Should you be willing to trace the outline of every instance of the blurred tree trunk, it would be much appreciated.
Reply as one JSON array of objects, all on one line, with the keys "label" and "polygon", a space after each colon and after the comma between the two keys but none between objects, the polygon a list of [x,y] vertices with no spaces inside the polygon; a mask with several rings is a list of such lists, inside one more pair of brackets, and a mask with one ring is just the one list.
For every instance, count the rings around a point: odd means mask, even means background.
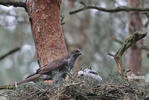
[{"label": "blurred tree trunk", "polygon": [[[127,57],[126,61],[128,68],[130,68],[132,72],[136,75],[140,75],[141,73],[141,59],[142,61],[141,54],[141,49],[137,47],[140,46],[144,43],[142,41],[138,41],[136,45],[137,46],[134,46],[128,49],[127,53]],[[128,24],[129,22],[129,34],[131,34],[136,31],[141,31],[142,27],[141,14],[140,12],[138,12],[132,11],[128,13],[129,20]],[[137,8],[141,8],[142,6],[142,2],[144,1],[140,0],[129,0],[129,7]]]},{"label": "blurred tree trunk", "polygon": [[[79,41],[78,47],[85,50],[87,49],[88,37],[89,33],[88,35],[87,30],[89,28],[90,24],[90,17],[91,19],[90,15],[90,11],[87,11],[83,13],[83,18],[81,19],[82,23],[81,22],[78,28],[79,37],[80,43]],[[74,70],[77,72],[81,69],[82,66],[78,66],[81,65],[81,62],[83,62],[83,59],[80,59],[77,64]]]},{"label": "blurred tree trunk", "polygon": [[74,6],[75,0],[68,0],[68,3],[71,8],[75,7]]},{"label": "blurred tree trunk", "polygon": [[60,8],[61,0],[28,0],[26,1],[27,11],[29,15],[31,25],[32,33],[34,38],[36,50],[37,57],[41,67],[50,62],[68,53],[67,52],[67,51],[65,43],[62,32],[61,24],[60,19]]},{"label": "blurred tree trunk", "polygon": [[[74,36],[75,38],[74,44],[71,45],[71,47],[69,47],[70,50],[75,48],[86,49],[86,45],[88,42],[87,43],[88,39],[87,32],[86,30],[89,28],[90,22],[90,11],[85,11],[87,12],[82,13],[81,17],[78,17],[77,20],[78,20],[82,23],[78,23],[80,24],[78,25],[77,26],[74,30],[74,20],[71,19],[77,17],[73,15],[68,16],[71,18],[68,18],[72,21],[71,22],[69,26],[69,30],[68,30],[72,37]],[[77,72],[81,69],[80,66],[83,59],[81,57],[75,65],[74,70],[76,72]],[[75,6],[75,4],[76,0],[68,0],[68,5],[70,8],[74,8]],[[89,1],[85,3],[91,2]]]}]

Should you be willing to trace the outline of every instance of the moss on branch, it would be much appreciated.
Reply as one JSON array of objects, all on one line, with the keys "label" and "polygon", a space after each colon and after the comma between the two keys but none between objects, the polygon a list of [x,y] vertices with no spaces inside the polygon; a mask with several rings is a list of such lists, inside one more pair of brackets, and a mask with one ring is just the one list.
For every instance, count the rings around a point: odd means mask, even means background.
[{"label": "moss on branch", "polygon": [[148,33],[141,33],[137,32],[127,38],[126,39],[122,45],[119,49],[114,56],[114,58],[117,64],[118,68],[118,70],[121,76],[123,77],[123,73],[124,69],[122,63],[122,57],[125,51],[130,47],[136,44],[136,42],[144,38],[147,34]]}]

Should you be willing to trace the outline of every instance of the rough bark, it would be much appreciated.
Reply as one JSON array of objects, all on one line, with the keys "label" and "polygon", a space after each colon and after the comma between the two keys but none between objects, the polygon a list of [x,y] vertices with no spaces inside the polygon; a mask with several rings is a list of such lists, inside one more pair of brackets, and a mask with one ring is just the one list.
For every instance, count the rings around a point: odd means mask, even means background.
[{"label": "rough bark", "polygon": [[[136,45],[137,46],[134,46],[128,49],[127,54],[127,58],[126,60],[127,66],[134,74],[139,75],[141,74],[141,49],[137,47],[140,47],[142,45],[142,41],[141,40],[137,42]],[[135,32],[136,31],[141,31],[142,27],[141,14],[141,13],[136,11],[132,11],[128,13],[129,20],[128,24],[129,24],[128,28],[129,26],[129,33],[131,34]],[[142,6],[142,0],[129,0],[129,6],[132,7],[137,8],[141,8]]]},{"label": "rough bark", "polygon": [[63,37],[61,25],[60,18],[60,8],[61,0],[27,0],[26,3],[27,12],[28,12],[30,20],[32,32],[34,38],[36,50],[37,57],[41,67],[50,62],[66,54],[67,54],[67,50],[65,44],[64,38]]}]

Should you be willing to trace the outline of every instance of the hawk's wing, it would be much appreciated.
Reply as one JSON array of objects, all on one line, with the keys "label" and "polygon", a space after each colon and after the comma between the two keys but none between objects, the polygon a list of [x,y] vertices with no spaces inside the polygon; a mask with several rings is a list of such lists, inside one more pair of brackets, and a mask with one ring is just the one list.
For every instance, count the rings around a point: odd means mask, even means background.
[{"label": "hawk's wing", "polygon": [[52,62],[44,66],[39,68],[36,73],[40,74],[44,74],[56,69],[57,69],[66,65],[67,64],[67,60],[69,56],[65,56],[65,57],[60,58],[56,60],[55,60]]}]

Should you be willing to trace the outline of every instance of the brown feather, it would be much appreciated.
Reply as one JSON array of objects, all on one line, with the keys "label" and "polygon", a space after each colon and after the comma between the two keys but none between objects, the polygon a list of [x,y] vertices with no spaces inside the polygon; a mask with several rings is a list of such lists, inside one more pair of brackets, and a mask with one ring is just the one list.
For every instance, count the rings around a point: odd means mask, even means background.
[{"label": "brown feather", "polygon": [[[29,77],[22,81],[18,82],[17,81],[17,85],[19,85],[23,83],[28,83],[26,82],[34,81],[34,80],[39,78],[40,76],[40,74],[33,74],[35,75],[31,74],[33,75]],[[14,83],[14,85],[15,85],[15,84]]]},{"label": "brown feather", "polygon": [[62,57],[44,66],[39,68],[36,73],[41,74],[49,73],[50,71],[58,69],[61,69],[61,67],[65,66],[67,62],[65,60],[69,58],[68,54],[67,56]]},{"label": "brown feather", "polygon": [[[76,50],[71,51],[69,54],[57,59],[58,60],[55,60],[52,62],[44,66],[39,68],[36,72],[36,73],[29,75],[26,79],[22,81],[17,83],[18,85],[24,83],[31,81],[33,81],[39,78],[43,79],[44,80],[51,78],[52,77],[47,77],[47,76],[51,76],[52,71],[57,70],[58,72],[59,73],[54,76],[58,76],[57,77],[56,81],[59,81],[62,77],[63,79],[65,75],[66,76],[68,69],[68,68],[72,69],[76,60],[78,56],[82,54],[80,50],[76,49]],[[46,74],[46,78],[45,77]]]}]

